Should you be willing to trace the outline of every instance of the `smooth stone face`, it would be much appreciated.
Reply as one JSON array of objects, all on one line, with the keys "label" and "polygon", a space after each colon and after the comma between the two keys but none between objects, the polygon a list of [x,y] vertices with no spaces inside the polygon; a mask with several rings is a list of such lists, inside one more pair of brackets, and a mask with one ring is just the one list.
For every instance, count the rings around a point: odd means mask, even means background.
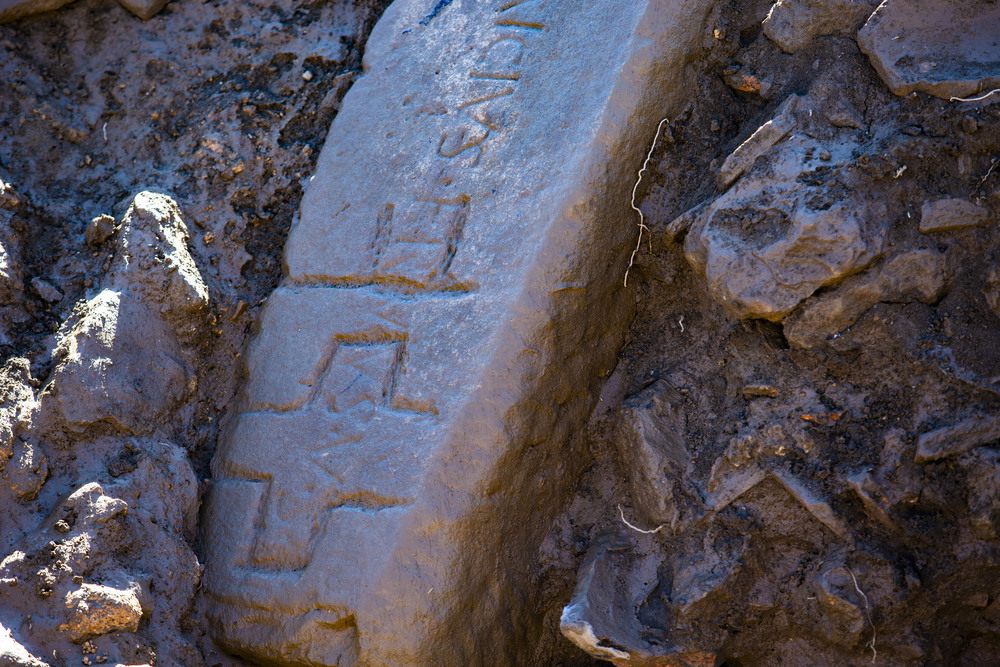
[{"label": "smooth stone face", "polygon": [[270,664],[528,664],[532,649],[517,618],[531,609],[529,574],[543,536],[585,461],[579,434],[596,398],[601,375],[610,371],[635,299],[620,287],[637,228],[628,201],[637,170],[661,118],[684,108],[684,62],[702,35],[709,1],[655,0],[624,4],[603,0],[583,5],[524,0],[439,3],[396,0],[373,30],[365,58],[366,73],[351,89],[332,127],[286,249],[287,278],[268,302],[246,359],[248,380],[239,406],[220,442],[205,514],[206,576],[214,635],[228,649]]},{"label": "smooth stone face", "polygon": [[144,20],[148,20],[158,13],[167,3],[170,0],[118,0],[121,5],[140,18]]},{"label": "smooth stone face", "polygon": [[997,39],[997,27],[1000,23],[1000,5],[990,0],[887,0],[881,4],[858,34],[858,44],[892,92],[901,96],[920,91],[945,99],[971,96],[1000,87],[1000,43]]}]

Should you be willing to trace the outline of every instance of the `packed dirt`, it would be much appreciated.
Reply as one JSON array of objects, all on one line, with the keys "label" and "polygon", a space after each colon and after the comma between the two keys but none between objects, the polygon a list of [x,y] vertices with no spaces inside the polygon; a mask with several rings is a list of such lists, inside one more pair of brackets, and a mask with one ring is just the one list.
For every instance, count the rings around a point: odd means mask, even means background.
[{"label": "packed dirt", "polygon": [[[538,665],[635,664],[678,665],[853,664],[990,664],[1000,647],[1000,534],[1000,272],[1000,168],[1000,95],[953,102],[938,81],[898,96],[883,81],[855,37],[875,6],[862,0],[780,2],[801,12],[767,19],[770,1],[722,2],[707,23],[689,108],[665,124],[637,193],[648,229],[629,275],[638,314],[590,421],[590,465],[538,556],[533,607],[520,620]],[[219,433],[242,377],[241,356],[262,304],[281,279],[283,243],[339,102],[360,72],[365,39],[387,2],[172,2],[146,23],[107,0],[81,0],[62,9],[0,25],[0,493],[0,664],[242,665],[214,645],[200,594],[199,505]]]}]

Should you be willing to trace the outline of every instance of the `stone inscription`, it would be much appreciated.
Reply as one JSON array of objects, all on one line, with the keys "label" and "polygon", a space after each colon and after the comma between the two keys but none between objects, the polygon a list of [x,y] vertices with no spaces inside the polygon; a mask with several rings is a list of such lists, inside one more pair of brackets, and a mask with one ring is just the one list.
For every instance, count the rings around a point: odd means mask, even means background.
[{"label": "stone inscription", "polygon": [[[490,582],[522,577],[512,569],[530,561],[574,475],[562,473],[569,433],[587,420],[598,376],[612,364],[627,320],[619,276],[606,268],[623,262],[634,237],[624,195],[667,102],[683,86],[673,73],[698,30],[709,1],[649,0],[625,4],[604,0],[582,5],[535,0],[455,1],[431,8],[426,0],[395,0],[377,25],[367,45],[364,74],[349,92],[331,130],[285,249],[286,277],[264,308],[246,358],[246,379],[236,411],[228,417],[212,466],[213,482],[205,502],[205,584],[216,640],[228,650],[268,664],[353,665],[479,664],[456,643],[435,645],[450,654],[428,656],[425,648],[460,608],[476,608]],[[496,517],[469,541],[462,537],[473,517]],[[480,607],[486,616],[520,604],[508,599]],[[524,476],[517,462],[528,451],[541,457]],[[539,487],[552,501],[539,508]],[[547,475],[544,487],[535,486],[534,474]]]}]

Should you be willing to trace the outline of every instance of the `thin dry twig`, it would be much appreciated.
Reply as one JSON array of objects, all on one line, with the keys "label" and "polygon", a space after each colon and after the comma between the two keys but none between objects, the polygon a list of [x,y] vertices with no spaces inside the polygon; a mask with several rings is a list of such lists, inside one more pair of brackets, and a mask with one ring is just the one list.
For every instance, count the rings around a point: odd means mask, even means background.
[{"label": "thin dry twig", "polygon": [[[632,253],[625,273],[624,282],[624,286],[627,287],[628,274],[634,263],[635,258],[641,246],[641,243],[643,231],[650,232],[644,221],[644,216],[642,212],[636,205],[636,199],[637,191],[642,179],[643,173],[646,171],[664,124],[669,122],[669,118],[663,118],[658,125],[656,133],[645,160],[637,175],[637,179],[634,185],[631,198],[631,208],[639,214],[639,234],[636,246]],[[650,248],[652,252],[651,237],[651,233],[648,241]]]},{"label": "thin dry twig", "polygon": [[1000,88],[990,91],[978,97],[970,98],[951,97],[949,101],[970,102],[981,101],[997,93],[1000,93]]},{"label": "thin dry twig", "polygon": [[637,532],[644,534],[653,534],[657,533],[668,524],[663,524],[652,530],[647,530],[639,528],[625,519],[621,505],[619,503],[617,506],[619,510],[621,521],[629,528]]},{"label": "thin dry twig", "polygon": [[854,574],[850,569],[845,567],[846,571],[850,574],[855,588],[864,601],[866,616],[872,628],[872,639],[865,645],[873,650],[873,656],[872,663],[875,664],[877,657],[877,653],[875,645],[876,641],[876,630],[871,616],[868,599],[864,592],[860,588]]}]

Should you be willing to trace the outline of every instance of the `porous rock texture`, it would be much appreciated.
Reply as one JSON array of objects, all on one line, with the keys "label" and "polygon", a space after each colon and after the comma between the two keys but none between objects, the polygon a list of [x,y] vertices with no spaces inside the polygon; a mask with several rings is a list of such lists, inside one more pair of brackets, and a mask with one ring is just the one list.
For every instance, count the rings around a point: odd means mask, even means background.
[{"label": "porous rock texture", "polygon": [[[449,520],[469,497],[494,498],[466,525],[504,529],[435,532],[412,553],[451,567],[457,612],[406,626],[406,613],[384,616],[392,628],[443,626],[416,664],[661,665],[991,665],[1000,647],[998,568],[1000,313],[1000,118],[992,2],[761,0],[709,2],[679,66],[628,89],[643,110],[602,136],[568,122],[593,107],[593,87],[615,76],[608,57],[571,75],[581,84],[558,88],[529,78],[574,49],[619,49],[678,16],[665,8],[619,40],[609,38],[633,13],[525,0],[492,7],[456,0],[397,3],[364,70],[365,39],[387,2],[173,1],[144,22],[116,2],[82,1],[0,24],[0,665],[214,665],[323,663],[308,646],[334,647],[362,626],[339,606],[302,616],[295,648],[279,632],[269,640],[287,649],[266,656],[234,641],[202,563],[214,564],[211,539],[245,545],[246,523],[232,520],[223,535],[208,535],[205,502],[220,483],[208,462],[235,442],[250,398],[275,404],[293,384],[245,381],[324,349],[310,333],[354,317],[361,338],[336,341],[329,368],[358,380],[322,406],[367,414],[394,363],[413,371],[427,339],[384,313],[434,309],[425,284],[455,288],[444,300],[457,309],[495,284],[452,281],[474,243],[478,195],[511,255],[553,230],[527,223],[606,211],[583,253],[529,252],[485,270],[505,286],[548,285],[547,290],[522,290],[507,342],[532,380],[508,385],[513,406],[525,386],[558,388],[532,398],[575,436],[516,438],[545,422],[524,409],[496,446],[523,443],[480,488],[451,472],[481,469],[483,448],[438,458],[440,488],[475,490],[424,510]],[[424,62],[423,87],[465,93],[474,84],[452,71],[482,27],[455,19],[494,9],[528,43],[563,34],[527,10],[543,5],[541,16],[572,14],[586,39],[558,41],[546,64],[501,42],[479,87],[533,89],[532,103],[565,115],[567,127],[540,127],[503,96],[465,108],[417,103],[406,82],[411,62]],[[389,152],[387,175],[338,193],[325,186],[316,158],[349,87],[363,81],[393,103],[344,115],[357,128],[379,128],[340,155],[328,144],[322,160],[363,170],[376,149]],[[479,144],[497,182],[467,201],[438,197],[426,219],[397,198],[430,155],[470,157]],[[375,568],[370,556],[408,563],[394,535],[382,552],[336,548],[346,577]],[[648,231],[621,288],[640,219],[628,204],[657,122],[668,117],[634,196]],[[535,157],[489,164],[490,149],[508,132]],[[399,152],[416,117],[448,137]],[[565,183],[604,183],[600,197],[568,210]],[[239,468],[223,452],[214,471],[232,480],[261,474],[256,459]],[[331,301],[303,305],[302,294],[345,293],[364,302],[360,313]],[[597,324],[540,344],[588,306]],[[456,361],[457,385],[484,414],[497,414],[497,404],[483,402]],[[465,220],[459,243],[441,245],[434,236],[439,221]],[[627,329],[616,364],[593,332]],[[496,316],[462,339],[471,354],[503,320]],[[523,272],[540,259],[597,272]],[[434,585],[419,599],[387,588],[377,593],[412,605],[441,593]],[[447,269],[422,275],[421,252],[447,259]],[[265,331],[303,327],[295,349]],[[376,461],[365,468],[373,485],[397,479]],[[331,469],[344,480],[362,468],[344,456]],[[438,35],[417,58],[403,57],[420,35]],[[529,337],[537,311],[556,316],[551,327]],[[436,331],[469,326],[444,309]],[[272,428],[264,455],[296,432]],[[432,67],[419,58],[451,50],[460,55]],[[303,556],[274,542],[270,562]],[[261,605],[258,616],[274,626],[282,607]],[[338,224],[367,209],[354,236]],[[362,492],[353,511],[367,513],[376,496]],[[404,403],[402,413],[431,409],[422,398]],[[314,525],[291,514],[288,535]],[[283,256],[286,235],[298,215],[300,230]],[[342,273],[312,270],[326,262],[351,266]],[[597,137],[629,137],[615,150]],[[574,163],[575,147],[601,146]],[[465,186],[459,171],[437,184]],[[482,374],[483,382],[507,383],[510,376]]]}]

